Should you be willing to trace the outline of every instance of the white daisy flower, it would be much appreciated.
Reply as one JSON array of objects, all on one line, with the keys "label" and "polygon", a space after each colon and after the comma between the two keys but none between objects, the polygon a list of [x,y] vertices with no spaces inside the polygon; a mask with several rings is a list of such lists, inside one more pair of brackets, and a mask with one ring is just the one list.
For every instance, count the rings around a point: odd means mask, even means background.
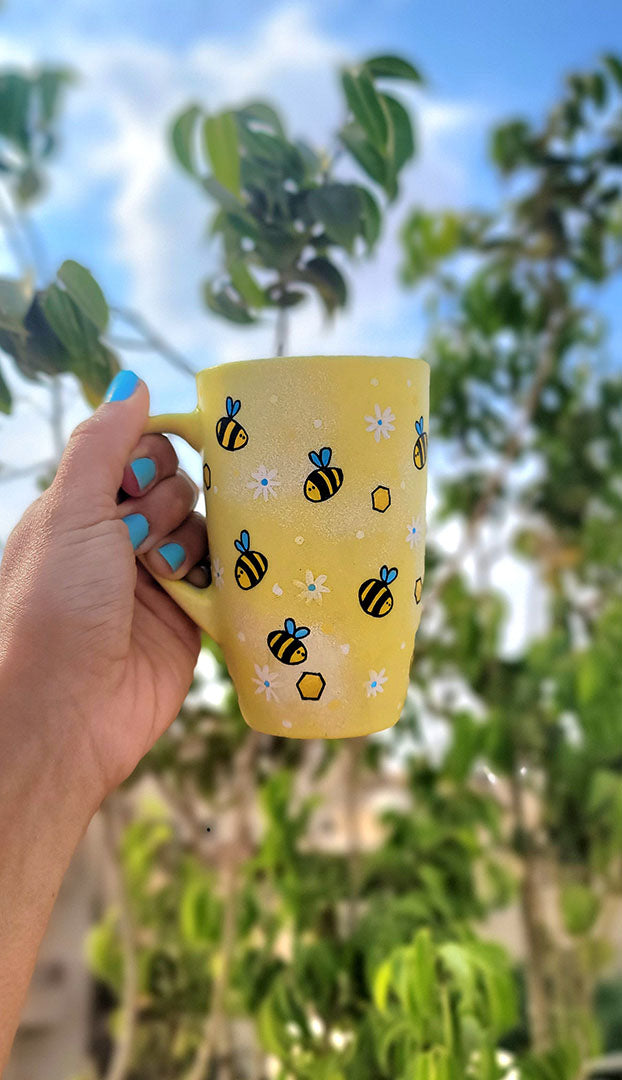
[{"label": "white daisy flower", "polygon": [[385,674],[385,668],[383,668],[378,672],[372,669],[369,672],[369,680],[364,684],[366,691],[367,697],[376,697],[378,693],[383,693],[383,684],[386,683],[388,677]]},{"label": "white daisy flower", "polygon": [[278,697],[274,688],[279,686],[279,675],[270,671],[268,665],[262,666],[254,665],[257,677],[253,677],[253,682],[257,683],[256,694],[265,693],[267,701],[273,699],[278,701]]},{"label": "white daisy flower", "polygon": [[423,539],[423,532],[419,516],[418,518],[413,517],[411,523],[407,528],[406,541],[410,546],[411,550],[420,544]]},{"label": "white daisy flower", "polygon": [[391,431],[395,430],[394,424],[395,416],[390,407],[381,410],[379,403],[374,406],[375,416],[366,415],[365,418],[368,424],[366,431],[373,432],[376,442],[380,441],[381,436],[388,440]]},{"label": "white daisy flower", "polygon": [[224,570],[223,566],[218,558],[214,558],[211,562],[212,576],[214,585],[219,589],[223,587],[224,583]]},{"label": "white daisy flower", "polygon": [[302,591],[299,594],[299,598],[304,598],[307,603],[315,600],[322,603],[322,593],[327,593],[331,591],[325,584],[326,578],[326,574],[320,574],[315,579],[311,570],[306,570],[305,582],[298,580],[294,580],[294,585]]},{"label": "white daisy flower", "polygon": [[247,483],[247,487],[254,490],[253,499],[257,499],[261,494],[266,502],[268,499],[269,495],[276,497],[275,487],[280,486],[280,482],[277,478],[277,469],[267,470],[266,465],[258,466],[256,471],[252,472],[253,481]]}]

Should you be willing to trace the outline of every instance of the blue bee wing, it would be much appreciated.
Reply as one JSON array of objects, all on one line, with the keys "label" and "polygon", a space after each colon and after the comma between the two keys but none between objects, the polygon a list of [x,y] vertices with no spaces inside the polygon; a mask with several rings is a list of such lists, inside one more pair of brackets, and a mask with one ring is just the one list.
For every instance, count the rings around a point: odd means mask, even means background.
[{"label": "blue bee wing", "polygon": [[233,418],[239,411],[241,406],[241,402],[238,398],[233,404],[231,415]]},{"label": "blue bee wing", "polygon": [[228,416],[231,417],[232,415],[233,404],[233,400],[231,396],[227,396],[226,401],[226,411]]},{"label": "blue bee wing", "polygon": [[398,572],[397,568],[393,568],[389,570],[384,580],[389,584],[398,576]]},{"label": "blue bee wing", "polygon": [[235,540],[234,543],[235,548],[241,553],[244,553],[245,549],[241,542],[239,540]]},{"label": "blue bee wing", "polygon": [[418,435],[422,435],[423,433],[423,417],[421,416],[419,420],[415,422],[415,425]]},{"label": "blue bee wing", "polygon": [[320,457],[322,466],[327,466],[331,459],[332,453],[330,448],[325,447],[320,450]]},{"label": "blue bee wing", "polygon": [[298,627],[295,632],[294,636],[296,639],[300,639],[309,635],[310,629],[306,627]]},{"label": "blue bee wing", "polygon": [[321,460],[319,455],[315,452],[310,452],[308,456],[313,464],[317,467],[321,467]]},{"label": "blue bee wing", "polygon": [[293,635],[295,628],[295,621],[291,618],[287,618],[284,623],[285,630],[288,634]]},{"label": "blue bee wing", "polygon": [[240,537],[244,550],[248,550],[250,545],[249,538],[249,534],[247,530],[242,530]]},{"label": "blue bee wing", "polygon": [[388,571],[388,567],[384,564],[380,569],[379,576],[382,581],[386,581],[387,579]]}]

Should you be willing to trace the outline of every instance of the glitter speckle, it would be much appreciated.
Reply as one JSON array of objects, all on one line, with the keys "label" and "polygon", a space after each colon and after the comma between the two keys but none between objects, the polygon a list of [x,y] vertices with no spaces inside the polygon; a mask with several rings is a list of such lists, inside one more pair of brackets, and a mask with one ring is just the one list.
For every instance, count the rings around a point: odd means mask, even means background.
[{"label": "glitter speckle", "polygon": [[237,635],[238,639],[240,642],[244,642],[246,640],[245,635],[242,631],[239,631]]},{"label": "glitter speckle", "polygon": [[322,419],[315,419],[313,422],[313,426],[317,429],[321,428],[323,423]]},{"label": "glitter speckle", "polygon": [[365,534],[363,530],[358,530],[355,535],[357,539],[361,539],[364,538]]},{"label": "glitter speckle", "polygon": [[295,543],[300,545],[304,543],[304,538],[302,535],[298,535],[300,536],[295,537]]},{"label": "glitter speckle", "polygon": [[378,385],[379,381],[377,378],[372,378],[370,381],[371,385],[376,386]]},{"label": "glitter speckle", "polygon": [[218,491],[218,488],[215,484],[212,489],[215,495]]},{"label": "glitter speckle", "polygon": [[350,646],[349,644],[345,644],[341,646],[341,650],[344,655],[348,654],[350,650]]},{"label": "glitter speckle", "polygon": [[403,479],[400,484],[400,488],[403,490],[405,489],[406,485],[405,481]]},{"label": "glitter speckle", "polygon": [[406,646],[406,642],[404,641],[403,641],[400,646],[401,650],[404,650]]},{"label": "glitter speckle", "polygon": [[280,596],[283,594],[283,590],[277,582],[273,586],[272,591],[276,596]]},{"label": "glitter speckle", "polygon": [[287,729],[290,729],[292,726],[291,721],[287,720],[283,720],[282,722],[282,726]]},{"label": "glitter speckle", "polygon": [[409,378],[407,381],[407,385],[409,388],[412,384],[412,382]]}]

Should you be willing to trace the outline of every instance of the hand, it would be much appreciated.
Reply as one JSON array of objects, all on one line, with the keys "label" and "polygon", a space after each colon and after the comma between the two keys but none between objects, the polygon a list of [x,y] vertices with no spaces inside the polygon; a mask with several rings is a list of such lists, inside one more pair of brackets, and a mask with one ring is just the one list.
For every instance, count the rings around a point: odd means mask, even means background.
[{"label": "hand", "polygon": [[[130,372],[123,371],[111,385],[107,401],[73,431],[52,485],[31,505],[9,537],[0,568],[0,686],[3,694],[23,703],[22,710],[9,709],[5,723],[18,725],[14,741],[5,728],[0,745],[33,746],[35,769],[62,756],[80,782],[86,812],[91,815],[107,793],[128,775],[176,716],[190,685],[200,646],[200,631],[135,558],[144,555],[144,564],[161,576],[179,579],[206,555],[205,520],[193,510],[199,490],[180,469],[172,444],[162,435],[141,435],[150,405],[147,387]],[[119,502],[120,488],[130,497]]]}]

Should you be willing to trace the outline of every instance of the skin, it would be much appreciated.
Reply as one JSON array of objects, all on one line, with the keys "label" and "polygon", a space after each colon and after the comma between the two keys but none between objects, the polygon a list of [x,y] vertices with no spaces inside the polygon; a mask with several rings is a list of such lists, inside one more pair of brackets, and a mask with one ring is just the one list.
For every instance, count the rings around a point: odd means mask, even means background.
[{"label": "skin", "polygon": [[[195,565],[206,557],[205,520],[193,510],[199,490],[179,468],[173,445],[163,435],[141,435],[150,406],[147,388],[141,381],[128,399],[104,404],[72,433],[52,485],[30,506],[7,540],[0,569],[0,932],[0,1075],[6,1063],[41,939],[67,865],[90,820],[106,795],[126,778],[176,716],[190,686],[200,646],[199,630],[150,576],[149,570],[167,578],[202,577]],[[141,512],[149,521],[149,536],[134,553],[124,515]],[[157,466],[155,479],[142,492],[128,464],[138,457],[151,457]],[[175,573],[156,550],[169,541],[181,543],[187,555]]]}]

